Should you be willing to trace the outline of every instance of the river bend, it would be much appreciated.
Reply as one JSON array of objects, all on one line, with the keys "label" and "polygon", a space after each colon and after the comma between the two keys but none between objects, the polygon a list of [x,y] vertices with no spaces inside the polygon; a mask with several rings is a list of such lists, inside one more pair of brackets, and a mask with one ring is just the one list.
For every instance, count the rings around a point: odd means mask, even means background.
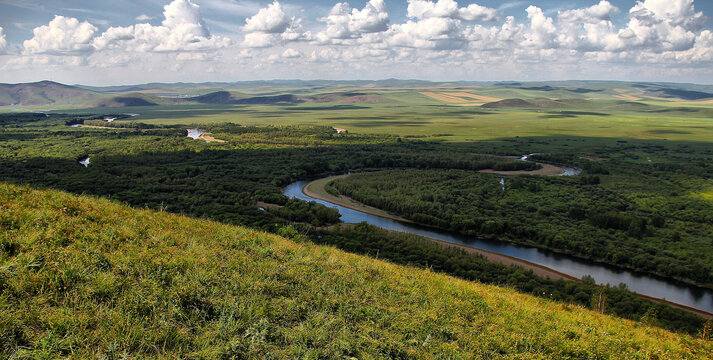
[{"label": "river bend", "polygon": [[620,269],[615,267],[541,249],[506,242],[483,239],[398,221],[366,213],[327,202],[319,199],[313,198],[303,193],[303,189],[311,180],[296,181],[284,188],[284,194],[290,198],[295,198],[307,201],[313,201],[339,210],[343,223],[356,223],[365,222],[385,229],[415,234],[430,238],[473,247],[531,262],[580,279],[585,275],[590,275],[600,284],[610,284],[615,286],[621,283],[626,284],[629,290],[644,295],[665,300],[707,312],[713,314],[713,290],[702,288],[673,280],[664,279],[637,272]]}]

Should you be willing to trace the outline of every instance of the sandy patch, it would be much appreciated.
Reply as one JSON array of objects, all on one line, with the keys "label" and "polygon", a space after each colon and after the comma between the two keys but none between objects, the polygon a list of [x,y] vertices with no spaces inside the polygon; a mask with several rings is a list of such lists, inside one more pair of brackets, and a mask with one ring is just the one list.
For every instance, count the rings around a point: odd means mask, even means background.
[{"label": "sandy patch", "polygon": [[562,168],[554,165],[542,163],[538,163],[542,167],[537,170],[528,170],[506,171],[498,171],[490,169],[483,170],[479,170],[479,172],[503,175],[516,175],[523,174],[538,175],[551,176],[563,174],[566,171]]},{"label": "sandy patch", "polygon": [[207,142],[214,142],[223,143],[227,142],[225,140],[217,139],[211,136],[204,133],[205,134],[200,135],[199,138]]},{"label": "sandy patch", "polygon": [[639,101],[643,99],[627,94],[621,94],[619,95],[614,95],[615,97],[626,100],[633,101]]},{"label": "sandy patch", "polygon": [[713,99],[709,100],[701,101],[682,101],[672,102],[675,104],[682,104],[695,105],[699,104],[704,105],[713,104]]},{"label": "sandy patch", "polygon": [[471,93],[465,92],[450,92],[446,93],[443,93],[449,96],[451,96],[463,98],[469,98],[479,100],[486,102],[495,102],[503,100],[502,98],[499,98],[479,95]]},{"label": "sandy patch", "polygon": [[419,93],[437,100],[449,103],[453,105],[464,106],[479,106],[484,104],[486,102],[474,102],[458,97],[446,94],[446,93],[422,92]]},{"label": "sandy patch", "polygon": [[453,96],[447,95],[443,93],[425,92],[420,92],[420,94],[430,97],[434,99],[446,102],[455,103],[465,102],[462,98],[460,98]]}]

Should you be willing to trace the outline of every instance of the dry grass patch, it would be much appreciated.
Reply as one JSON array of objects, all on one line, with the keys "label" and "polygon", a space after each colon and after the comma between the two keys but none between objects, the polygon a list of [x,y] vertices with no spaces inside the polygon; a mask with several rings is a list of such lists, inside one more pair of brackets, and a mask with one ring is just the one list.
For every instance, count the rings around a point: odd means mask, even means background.
[{"label": "dry grass patch", "polygon": [[462,98],[469,98],[483,101],[484,102],[495,102],[503,100],[502,98],[499,98],[479,95],[471,93],[465,92],[448,92],[450,93],[445,93],[446,95],[459,97]]}]

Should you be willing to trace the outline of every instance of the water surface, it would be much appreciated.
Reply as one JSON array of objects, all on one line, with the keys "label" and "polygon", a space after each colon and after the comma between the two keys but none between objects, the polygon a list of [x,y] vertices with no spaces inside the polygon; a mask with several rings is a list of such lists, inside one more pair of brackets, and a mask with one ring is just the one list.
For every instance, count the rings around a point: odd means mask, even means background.
[{"label": "water surface", "polygon": [[343,223],[356,223],[365,222],[385,229],[409,233],[458,244],[462,244],[528,261],[581,279],[584,275],[591,275],[598,284],[610,284],[614,286],[624,283],[628,289],[637,293],[669,301],[701,310],[713,313],[713,290],[706,289],[676,281],[661,278],[637,272],[619,269],[615,267],[532,247],[524,246],[506,242],[482,239],[389,219],[347,208],[308,196],[301,191],[311,181],[305,180],[293,183],[284,188],[284,194],[289,197],[309,201],[315,201],[319,203],[339,210]]}]

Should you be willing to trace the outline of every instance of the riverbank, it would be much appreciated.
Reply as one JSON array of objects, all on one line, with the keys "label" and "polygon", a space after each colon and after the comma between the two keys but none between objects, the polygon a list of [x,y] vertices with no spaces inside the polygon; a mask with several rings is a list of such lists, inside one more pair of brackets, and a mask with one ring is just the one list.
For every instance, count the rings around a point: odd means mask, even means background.
[{"label": "riverbank", "polygon": [[[413,224],[417,224],[416,222],[393,215],[383,210],[368,206],[344,196],[335,196],[329,193],[325,190],[325,186],[330,182],[334,180],[350,176],[350,174],[342,175],[319,179],[312,181],[305,186],[302,191],[305,195],[337,205],[369,214],[394,220]],[[443,246],[455,247],[463,250],[469,253],[476,253],[485,257],[489,260],[507,265],[515,265],[532,270],[537,274],[544,277],[549,277],[553,279],[562,279],[577,280],[576,278],[549,268],[523,260],[489,251],[468,246],[430,238],[427,238]]]},{"label": "riverbank", "polygon": [[525,174],[530,175],[553,176],[557,176],[561,175],[565,173],[565,169],[561,167],[554,165],[545,163],[541,163],[537,162],[537,164],[541,166],[541,168],[536,170],[521,170],[503,171],[499,171],[491,169],[479,170],[479,172],[486,173],[501,175],[518,175]]},{"label": "riverbank", "polygon": [[307,184],[302,190],[305,195],[332,203],[333,204],[377,216],[386,218],[397,221],[415,224],[415,222],[392,214],[383,210],[363,204],[345,196],[335,196],[329,193],[325,189],[326,185],[331,181],[344,178],[350,176],[350,174],[345,174],[315,180]]},{"label": "riverbank", "polygon": [[[349,176],[349,174],[318,179],[305,184],[299,187],[301,193],[309,197],[371,215],[401,222],[402,221],[410,224],[419,225],[415,222],[400,218],[383,210],[367,206],[345,196],[335,196],[326,192],[325,187],[330,181]],[[515,265],[532,270],[538,275],[555,279],[560,279],[579,280],[579,278],[523,259],[461,244],[443,240],[435,239],[427,235],[420,235],[441,245],[455,247],[462,249],[471,253],[477,253],[485,256],[488,260],[508,265]],[[688,311],[707,319],[713,318],[713,313],[665,300],[669,296],[665,296],[656,297],[640,294],[633,290],[640,297],[659,302],[664,302],[674,307]]]}]

